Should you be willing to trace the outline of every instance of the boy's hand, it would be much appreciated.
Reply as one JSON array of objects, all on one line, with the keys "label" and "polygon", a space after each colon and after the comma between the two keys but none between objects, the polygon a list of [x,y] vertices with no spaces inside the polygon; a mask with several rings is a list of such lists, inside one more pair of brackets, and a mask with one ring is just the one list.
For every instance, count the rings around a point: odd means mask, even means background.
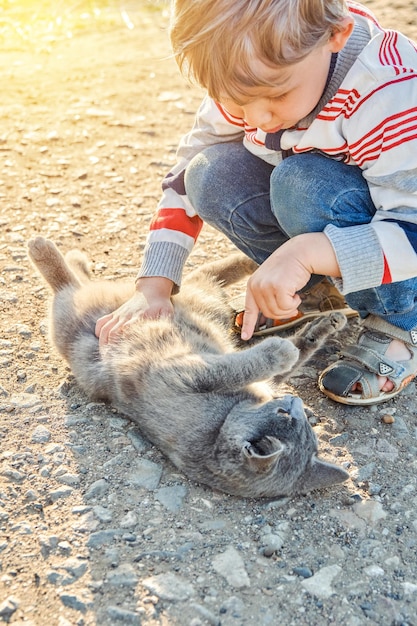
[{"label": "boy's hand", "polygon": [[98,319],[96,323],[95,333],[99,340],[100,347],[105,345],[114,340],[121,334],[126,326],[136,323],[142,318],[155,319],[165,316],[172,317],[173,313],[173,307],[170,297],[172,291],[173,283],[168,279],[161,277],[151,277],[140,279],[137,284],[137,290],[131,298],[113,312]]},{"label": "boy's hand", "polygon": [[271,255],[254,273],[250,278],[247,285],[244,316],[243,320],[241,337],[244,341],[251,338],[258,318],[259,310],[266,318],[279,319],[287,319],[295,316],[301,301],[300,297],[296,292],[306,285],[311,275],[296,259],[283,255],[281,251],[285,244],[281,248]]},{"label": "boy's hand", "polygon": [[313,273],[331,276],[339,276],[340,272],[334,252],[329,239],[322,233],[307,233],[290,239],[278,249],[255,271],[248,281],[241,337],[245,341],[251,338],[258,318],[259,310],[266,317],[274,319],[287,319],[295,316],[301,300],[297,292],[305,286]]}]

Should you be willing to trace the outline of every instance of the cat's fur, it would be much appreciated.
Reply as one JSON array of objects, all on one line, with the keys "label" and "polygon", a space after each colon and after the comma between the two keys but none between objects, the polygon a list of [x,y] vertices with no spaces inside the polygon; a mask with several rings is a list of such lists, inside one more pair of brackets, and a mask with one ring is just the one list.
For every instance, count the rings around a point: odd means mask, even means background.
[{"label": "cat's fur", "polygon": [[249,348],[237,350],[230,332],[231,313],[222,286],[239,280],[255,269],[254,263],[242,255],[237,254],[194,271],[185,280],[178,295],[173,296],[175,310],[174,319],[145,320],[129,328],[118,341],[101,350],[94,332],[96,320],[120,306],[133,293],[133,285],[121,282],[89,282],[86,257],[78,251],[69,252],[65,260],[52,241],[37,236],[29,242],[29,256],[53,290],[51,333],[53,343],[70,365],[77,381],[91,399],[109,402],[138,425],[143,433],[181,470],[192,479],[231,494],[247,497],[273,497],[305,492],[344,481],[349,476],[343,469],[318,459],[316,437],[305,416],[301,399],[291,396],[275,398],[270,386],[263,381],[272,377],[281,382],[297,363],[305,362],[320,346],[329,334],[344,326],[345,318],[336,312],[309,325],[292,341],[272,336]]}]

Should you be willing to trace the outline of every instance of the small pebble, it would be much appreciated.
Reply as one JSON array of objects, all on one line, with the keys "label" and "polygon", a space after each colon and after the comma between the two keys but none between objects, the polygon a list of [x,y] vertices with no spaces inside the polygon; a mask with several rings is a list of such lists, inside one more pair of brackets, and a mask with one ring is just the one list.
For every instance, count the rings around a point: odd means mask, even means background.
[{"label": "small pebble", "polygon": [[9,596],[8,598],[3,601],[0,605],[0,619],[5,622],[9,622],[11,617],[18,607],[20,603],[18,599],[13,596]]},{"label": "small pebble", "polygon": [[33,431],[31,437],[31,441],[34,443],[46,443],[50,441],[51,437],[51,433],[45,426],[41,425],[38,425]]},{"label": "small pebble", "polygon": [[107,491],[109,486],[107,481],[103,478],[97,480],[91,484],[84,496],[85,500],[90,500],[98,497],[102,497]]},{"label": "small pebble", "polygon": [[135,612],[123,609],[117,606],[109,606],[107,609],[107,613],[110,618],[114,621],[124,624],[140,625],[141,623],[140,616]]},{"label": "small pebble", "polygon": [[303,566],[298,566],[293,568],[293,572],[294,574],[303,578],[309,578],[314,575],[313,574],[312,570],[310,568]]},{"label": "small pebble", "polygon": [[385,424],[390,424],[394,423],[395,419],[393,415],[387,414],[383,414],[381,417],[381,421]]}]

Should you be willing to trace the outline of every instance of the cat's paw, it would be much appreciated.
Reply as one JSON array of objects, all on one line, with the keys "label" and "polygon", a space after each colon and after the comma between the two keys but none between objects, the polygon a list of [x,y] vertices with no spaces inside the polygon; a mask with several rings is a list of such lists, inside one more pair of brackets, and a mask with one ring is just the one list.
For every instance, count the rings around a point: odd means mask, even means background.
[{"label": "cat's paw", "polygon": [[52,241],[48,240],[41,236],[36,236],[36,237],[28,241],[28,250],[30,258],[35,262],[44,260],[45,258],[50,256],[51,252],[55,250],[55,246]]},{"label": "cat's paw", "polygon": [[269,361],[269,366],[271,370],[271,375],[289,370],[294,366],[298,359],[299,355],[299,351],[292,341],[283,338],[271,337],[263,340],[257,347],[262,353],[263,357]]},{"label": "cat's paw", "polygon": [[[327,320],[330,322],[329,333],[338,332],[344,328],[347,322],[347,318],[342,312],[335,311],[327,316]],[[332,326],[333,330],[330,330]]]}]

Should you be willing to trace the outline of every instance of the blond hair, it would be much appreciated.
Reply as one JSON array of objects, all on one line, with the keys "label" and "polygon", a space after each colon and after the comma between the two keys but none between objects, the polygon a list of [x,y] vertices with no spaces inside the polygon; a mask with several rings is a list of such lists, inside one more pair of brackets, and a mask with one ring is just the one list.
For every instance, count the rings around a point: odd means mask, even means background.
[{"label": "blond hair", "polygon": [[342,20],[348,13],[346,0],[173,0],[170,34],[174,55],[183,74],[190,80],[204,87],[213,98],[229,97],[236,101],[254,87],[265,88],[273,86],[270,80],[259,76],[259,61],[272,68],[284,68],[303,59],[312,51],[329,40],[333,33],[338,31]]}]

